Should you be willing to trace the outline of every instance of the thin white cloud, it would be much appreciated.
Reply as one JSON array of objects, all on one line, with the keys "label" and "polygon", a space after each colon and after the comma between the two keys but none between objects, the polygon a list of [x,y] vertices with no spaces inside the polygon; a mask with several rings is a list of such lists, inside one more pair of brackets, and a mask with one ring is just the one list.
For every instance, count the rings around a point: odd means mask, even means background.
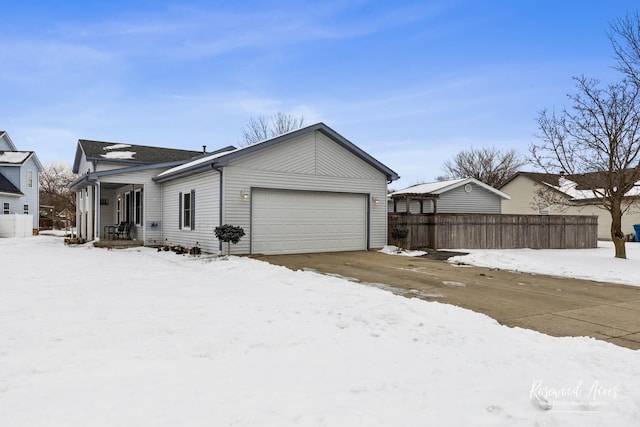
[{"label": "thin white cloud", "polygon": [[[354,10],[354,2],[302,5],[276,8],[269,4],[262,8],[258,7],[254,10],[240,10],[233,12],[183,6],[141,14],[94,22],[65,22],[56,26],[57,39],[100,46],[106,50],[126,55],[147,56],[157,56],[179,58],[216,56],[240,49],[255,48],[266,49],[323,40],[347,39],[376,33],[431,17],[437,14],[438,9],[432,6],[404,6],[390,5],[383,10],[369,13],[361,17]],[[366,11],[366,2],[362,7]],[[343,15],[350,17],[343,20]]]}]

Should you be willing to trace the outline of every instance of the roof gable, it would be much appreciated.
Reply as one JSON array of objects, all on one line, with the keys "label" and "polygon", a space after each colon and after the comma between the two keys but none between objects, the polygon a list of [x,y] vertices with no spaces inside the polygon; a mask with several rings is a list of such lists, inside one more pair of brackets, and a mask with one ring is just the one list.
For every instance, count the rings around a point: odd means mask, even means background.
[{"label": "roof gable", "polygon": [[393,181],[398,179],[399,177],[395,172],[378,161],[322,122],[302,128],[292,131],[274,138],[250,145],[245,147],[222,152],[208,156],[169,170],[159,175],[156,179],[161,182],[185,176],[215,167],[224,167],[231,161],[268,148],[281,143],[295,139],[306,134],[318,131],[351,153],[355,155],[385,175],[388,181]]},{"label": "roof gable", "polygon": [[559,186],[559,178],[563,175],[559,174],[544,173],[534,172],[518,172],[515,174],[500,187],[500,189],[504,188],[508,184],[514,180],[520,177],[526,178],[539,183],[554,186]]},{"label": "roof gable", "polygon": [[15,145],[11,139],[6,131],[1,131],[0,129],[0,150],[7,149],[5,150],[12,151],[16,151],[17,149]]}]

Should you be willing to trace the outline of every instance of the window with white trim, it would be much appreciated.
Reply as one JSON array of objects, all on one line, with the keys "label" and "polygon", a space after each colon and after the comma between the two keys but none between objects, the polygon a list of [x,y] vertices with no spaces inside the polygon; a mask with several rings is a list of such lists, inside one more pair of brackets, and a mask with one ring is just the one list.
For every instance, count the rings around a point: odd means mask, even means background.
[{"label": "window with white trim", "polygon": [[10,214],[10,203],[6,202],[4,202],[3,205],[3,214],[7,215]]},{"label": "window with white trim", "polygon": [[28,188],[33,188],[33,171],[31,170],[27,170],[27,184]]},{"label": "window with white trim", "polygon": [[195,190],[189,191],[191,192],[179,193],[179,228],[183,230],[195,230]]},{"label": "window with white trim", "polygon": [[542,215],[549,215],[550,213],[550,205],[540,204],[538,206],[539,214]]},{"label": "window with white trim", "polygon": [[23,207],[23,214],[28,215],[29,213],[29,206],[28,204],[24,204]]}]

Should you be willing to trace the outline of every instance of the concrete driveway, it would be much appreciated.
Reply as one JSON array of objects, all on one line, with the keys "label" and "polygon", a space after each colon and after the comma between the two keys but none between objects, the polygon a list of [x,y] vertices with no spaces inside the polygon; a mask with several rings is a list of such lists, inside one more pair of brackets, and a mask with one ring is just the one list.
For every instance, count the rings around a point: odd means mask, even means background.
[{"label": "concrete driveway", "polygon": [[421,258],[388,255],[371,251],[264,256],[252,257],[293,269],[307,269],[354,278],[362,282],[388,285],[393,291],[402,295],[451,304],[486,314],[505,325],[532,329],[555,336],[589,336],[634,349],[640,349],[640,288],[628,286],[520,273],[466,266],[455,266],[443,261]]}]

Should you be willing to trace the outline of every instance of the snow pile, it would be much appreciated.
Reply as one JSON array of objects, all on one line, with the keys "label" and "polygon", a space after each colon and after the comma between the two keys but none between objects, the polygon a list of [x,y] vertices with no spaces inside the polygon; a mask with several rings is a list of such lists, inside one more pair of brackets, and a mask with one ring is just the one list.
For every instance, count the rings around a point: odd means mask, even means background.
[{"label": "snow pile", "polygon": [[424,251],[415,251],[403,249],[396,246],[391,245],[387,245],[382,248],[379,252],[391,255],[400,255],[413,257],[422,256],[428,253]]},{"label": "snow pile", "polygon": [[636,426],[640,410],[639,353],[589,338],[554,338],[533,331],[503,327],[484,315],[448,305],[400,297],[379,289],[306,271],[294,271],[245,258],[232,257],[227,261],[194,258],[148,249],[109,251],[82,246],[66,248],[59,237],[0,239],[3,276],[0,285],[0,404],[3,426],[289,426],[496,426],[590,426],[599,425]]},{"label": "snow pile", "polygon": [[116,144],[112,145],[103,147],[103,150],[107,151],[112,150],[120,150],[122,149],[131,147],[131,145],[127,144]]},{"label": "snow pile", "polygon": [[130,151],[112,151],[102,155],[100,156],[107,159],[134,159],[136,152]]},{"label": "snow pile", "polygon": [[550,250],[516,249],[490,250],[463,249],[468,255],[452,257],[448,261],[455,264],[465,264],[477,266],[548,275],[640,286],[640,243],[630,242],[626,243],[627,260],[614,258],[615,251],[612,242],[600,241],[596,249],[564,250],[566,249]]}]

